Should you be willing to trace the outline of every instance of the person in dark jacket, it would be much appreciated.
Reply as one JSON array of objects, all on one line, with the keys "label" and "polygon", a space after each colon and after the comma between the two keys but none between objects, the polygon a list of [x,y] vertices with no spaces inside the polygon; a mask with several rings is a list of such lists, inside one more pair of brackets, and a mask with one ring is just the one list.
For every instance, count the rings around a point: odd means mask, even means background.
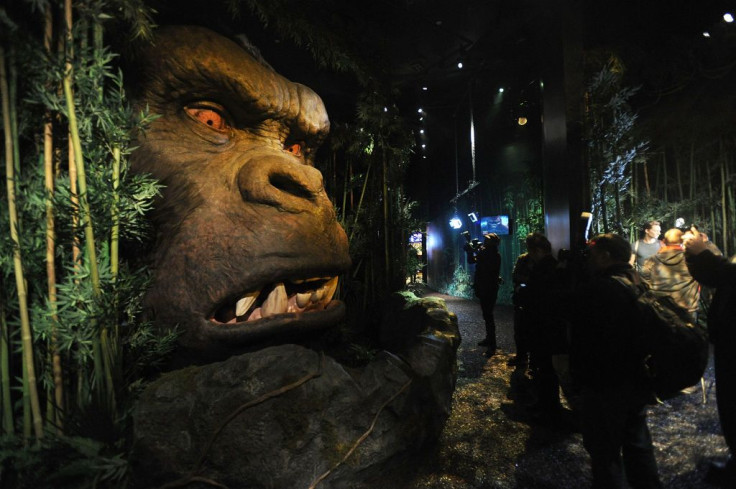
[{"label": "person in dark jacket", "polygon": [[517,259],[512,272],[513,289],[512,298],[514,309],[513,324],[514,338],[516,353],[517,354],[506,363],[510,366],[516,366],[523,367],[528,364],[528,358],[530,350],[529,314],[523,305],[523,295],[531,274],[532,262],[528,252],[523,252]]},{"label": "person in dark jacket", "polygon": [[721,426],[725,441],[729,449],[729,456],[724,464],[714,463],[707,475],[707,480],[722,487],[736,488],[736,460],[733,455],[736,448],[736,356],[733,349],[736,344],[736,256],[729,260],[712,252],[702,235],[696,234],[685,241],[686,261],[689,271],[696,280],[702,284],[716,288],[708,313],[708,330],[713,349],[717,404]]},{"label": "person in dark jacket", "polygon": [[498,249],[500,238],[494,233],[485,234],[483,244],[475,255],[476,266],[474,280],[475,294],[479,299],[485,324],[486,336],[479,344],[479,346],[487,346],[487,355],[493,355],[497,348],[494,312],[499,288],[501,259]]},{"label": "person in dark jacket", "polygon": [[641,283],[638,275],[628,262],[631,252],[630,244],[620,236],[608,233],[596,237],[589,242],[588,267],[592,277],[575,292],[576,307],[570,318],[572,322],[570,355],[571,373],[580,392],[581,404],[580,420],[584,446],[590,455],[594,489],[620,489],[625,487],[624,477],[631,487],[639,489],[661,488],[651,438],[646,421],[646,406],[653,398],[644,369],[644,354],[639,337],[641,329],[641,319],[630,289],[614,277],[621,276],[636,285]]},{"label": "person in dark jacket", "polygon": [[647,259],[640,271],[641,277],[652,290],[660,294],[668,295],[680,306],[687,310],[696,322],[700,298],[700,286],[688,270],[685,260],[685,255],[683,245],[683,231],[677,228],[672,228],[665,233],[663,242],[664,244],[657,253]]},{"label": "person in dark jacket", "polygon": [[562,411],[559,391],[560,387],[559,380],[552,361],[553,355],[560,352],[562,331],[560,318],[554,313],[555,293],[559,286],[557,261],[552,254],[550,241],[542,233],[531,233],[525,238],[530,262],[530,268],[526,286],[519,294],[519,303],[524,310],[525,320],[528,321],[531,375],[537,400],[531,407],[532,415],[541,421],[553,421]]}]

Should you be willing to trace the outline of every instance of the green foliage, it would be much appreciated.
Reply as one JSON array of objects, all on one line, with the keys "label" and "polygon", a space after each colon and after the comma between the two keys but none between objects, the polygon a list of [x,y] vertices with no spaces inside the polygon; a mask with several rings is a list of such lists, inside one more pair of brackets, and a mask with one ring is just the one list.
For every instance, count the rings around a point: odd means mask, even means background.
[{"label": "green foliage", "polygon": [[72,437],[58,437],[51,435],[32,447],[25,447],[18,438],[0,438],[0,480],[17,489],[78,489],[93,488],[102,489],[123,487],[129,465],[120,454],[105,455],[103,444],[86,438]]},{"label": "green foliage", "polygon": [[474,297],[473,278],[462,266],[458,266],[455,271],[451,282],[442,288],[441,292],[450,295],[467,299],[471,299]]},{"label": "green foliage", "polygon": [[[90,280],[92,264],[85,250],[85,235],[77,222],[84,211],[73,200],[69,169],[68,105],[60,88],[65,72],[65,56],[45,51],[38,26],[43,24],[42,12],[45,8],[60,9],[62,2],[15,4],[12,19],[3,10],[0,22],[13,28],[14,37],[0,37],[4,48],[17,54],[9,62],[10,69],[22,73],[15,91],[19,125],[14,146],[22,158],[15,183],[19,221],[19,240],[24,262],[33,339],[32,346],[46,427],[44,437],[31,445],[24,439],[7,435],[0,444],[1,479],[16,487],[122,487],[128,469],[122,455],[132,400],[148,374],[153,373],[173,347],[177,333],[162,337],[154,333],[152,325],[141,320],[142,298],[150,280],[147,271],[133,262],[113,263],[113,228],[119,225],[122,243],[146,243],[151,237],[146,215],[162,186],[148,176],[130,174],[127,157],[133,150],[132,135],[144,130],[154,115],[133,113],[124,93],[122,73],[113,67],[117,56],[99,42],[103,20],[128,18],[131,36],[150,37],[152,12],[139,0],[75,3],[73,75],[74,104],[86,173],[87,195],[95,238],[96,265],[101,280],[97,291]],[[18,338],[19,311],[12,264],[13,244],[5,231],[0,234],[0,296],[3,324],[7,324],[14,348],[2,357],[2,366],[12,372],[14,425],[20,429],[24,418],[19,395],[21,354]],[[44,183],[43,121],[53,121],[54,191],[51,202],[55,221],[52,271],[56,282],[56,298],[51,300],[47,284],[46,218],[48,195]],[[8,229],[8,203],[4,187],[0,192],[0,226]],[[56,405],[55,377],[62,379],[62,405]],[[120,175],[113,174],[113,150],[120,150]],[[110,379],[102,379],[98,365],[105,361]],[[73,251],[75,241],[81,253],[75,259]],[[119,188],[113,189],[113,181],[119,179]],[[65,436],[54,436],[58,428]]]},{"label": "green foliage", "polygon": [[590,182],[594,228],[601,232],[616,232],[622,235],[630,224],[623,200],[629,193],[633,163],[643,160],[643,152],[647,149],[648,143],[637,140],[633,131],[637,116],[629,110],[628,101],[636,93],[638,89],[622,87],[620,74],[614,70],[611,63],[594,76],[588,86],[590,99],[585,138],[587,142],[590,162]]}]

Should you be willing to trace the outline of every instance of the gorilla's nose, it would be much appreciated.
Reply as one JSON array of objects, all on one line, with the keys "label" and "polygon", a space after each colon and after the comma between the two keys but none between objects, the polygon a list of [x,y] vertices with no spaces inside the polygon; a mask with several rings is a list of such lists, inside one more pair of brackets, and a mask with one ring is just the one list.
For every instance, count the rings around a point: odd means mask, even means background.
[{"label": "gorilla's nose", "polygon": [[321,200],[326,199],[323,184],[322,174],[314,168],[293,160],[289,157],[273,156],[267,156],[248,160],[241,168],[238,174],[238,185],[243,199],[248,202],[267,204],[288,212],[304,212],[322,204]]}]

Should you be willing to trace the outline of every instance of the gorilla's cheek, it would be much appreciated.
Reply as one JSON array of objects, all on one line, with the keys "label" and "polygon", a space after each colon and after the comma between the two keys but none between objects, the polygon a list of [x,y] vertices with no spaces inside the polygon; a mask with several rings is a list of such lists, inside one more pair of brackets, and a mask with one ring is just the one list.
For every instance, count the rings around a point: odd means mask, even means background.
[{"label": "gorilla's cheek", "polygon": [[296,163],[286,156],[251,155],[236,173],[234,185],[216,185],[217,178],[207,181],[194,180],[191,185],[199,188],[197,195],[187,199],[201,203],[185,215],[175,228],[175,236],[171,237],[156,267],[154,290],[148,301],[159,322],[170,325],[177,324],[184,333],[183,342],[200,347],[225,334],[229,343],[247,342],[267,337],[266,323],[284,333],[286,323],[298,330],[303,320],[313,326],[322,312],[324,327],[335,322],[332,300],[337,284],[337,276],[349,267],[347,238],[336,220],[334,211],[322,188],[321,175],[313,168]]}]

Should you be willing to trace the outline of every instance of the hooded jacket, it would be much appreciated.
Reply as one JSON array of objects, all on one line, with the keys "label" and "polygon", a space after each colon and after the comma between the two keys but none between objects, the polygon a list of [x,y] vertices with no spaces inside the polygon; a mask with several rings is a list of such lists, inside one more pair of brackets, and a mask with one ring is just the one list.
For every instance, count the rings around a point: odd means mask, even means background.
[{"label": "hooded jacket", "polygon": [[651,289],[661,294],[668,295],[679,305],[693,314],[698,310],[700,294],[700,286],[690,273],[686,263],[684,250],[679,246],[667,246],[660,249],[660,251],[646,260],[641,271],[641,277]]}]

